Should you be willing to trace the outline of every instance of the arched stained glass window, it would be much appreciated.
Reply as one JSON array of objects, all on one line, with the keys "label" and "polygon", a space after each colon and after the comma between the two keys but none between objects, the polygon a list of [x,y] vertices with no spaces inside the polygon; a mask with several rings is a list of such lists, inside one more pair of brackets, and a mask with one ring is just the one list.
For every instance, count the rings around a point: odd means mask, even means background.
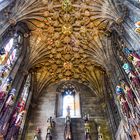
[{"label": "arched stained glass window", "polygon": [[10,125],[14,125],[16,126],[18,123],[18,127],[19,126],[17,130],[14,129],[14,127],[9,127],[7,134],[5,137],[7,139],[15,137],[14,138],[16,137],[17,140],[19,136],[19,131],[22,132],[24,127],[26,117],[27,113],[26,115],[26,110],[28,110],[29,104],[31,98],[30,93],[30,87],[31,79],[31,75],[28,75],[28,76],[25,83],[24,87],[20,96],[17,102],[16,107],[13,111],[13,118],[15,118],[14,124],[12,123],[14,122],[10,122]]},{"label": "arched stained glass window", "polygon": [[73,118],[81,118],[80,102],[80,97],[79,95],[78,88],[74,87],[76,86],[70,83],[64,83],[57,88],[58,93],[56,97],[56,116],[61,118],[65,118],[68,115],[72,116],[70,117]]},{"label": "arched stained glass window", "polygon": [[5,38],[7,39],[2,38],[4,39],[3,40],[0,45],[0,108],[1,108],[6,99],[11,88],[12,83],[15,77],[21,62],[21,60],[19,63],[18,58],[23,55],[20,55],[21,53],[22,48],[23,44],[23,34],[19,32],[19,33],[14,34],[9,36],[8,34]]},{"label": "arched stained glass window", "polygon": [[21,48],[21,40],[22,36],[21,38],[22,35],[17,35],[17,33],[14,37],[9,39],[7,43],[0,48],[0,87],[1,91],[2,89],[7,82],[10,82],[12,80],[10,76],[9,78],[10,73],[14,67],[15,64],[20,54]]},{"label": "arched stained glass window", "polygon": [[74,116],[75,109],[74,104],[74,96],[69,94],[65,94],[67,95],[64,95],[63,100],[63,116],[66,117],[69,110],[71,116]]},{"label": "arched stained glass window", "polygon": [[25,109],[26,104],[29,96],[29,91],[31,80],[31,75],[28,75],[28,76],[25,83],[23,90],[18,101],[17,107],[21,108],[19,109],[21,110]]},{"label": "arched stained glass window", "polygon": [[24,86],[23,93],[22,91],[21,98],[24,99],[22,100],[26,102],[29,95],[29,90],[31,82],[31,75],[28,75],[27,80],[26,78],[26,82]]},{"label": "arched stained glass window", "polygon": [[64,86],[63,90],[61,94],[62,94],[62,101],[63,99],[62,103],[62,107],[63,105],[62,110],[63,110],[62,112],[62,116],[65,117],[68,115],[69,115],[73,118],[77,118],[81,117],[80,112],[80,104],[79,93],[78,93],[73,85],[69,84],[67,88],[67,85],[66,87]]}]

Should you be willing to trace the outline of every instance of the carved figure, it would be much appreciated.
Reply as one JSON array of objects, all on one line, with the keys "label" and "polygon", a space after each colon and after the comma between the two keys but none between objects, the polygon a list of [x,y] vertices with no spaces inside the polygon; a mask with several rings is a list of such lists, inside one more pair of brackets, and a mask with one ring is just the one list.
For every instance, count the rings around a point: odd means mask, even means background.
[{"label": "carved figure", "polygon": [[99,125],[97,129],[98,131],[98,140],[103,140],[103,134],[101,132],[101,127]]},{"label": "carved figure", "polygon": [[41,140],[41,138],[40,133],[41,135],[41,130],[38,128],[37,128],[35,133],[34,138],[33,140]]},{"label": "carved figure", "polygon": [[49,126],[47,129],[47,131],[46,140],[52,140],[52,128]]},{"label": "carved figure", "polygon": [[90,140],[90,125],[88,121],[87,122],[86,121],[84,125],[85,129],[85,134],[86,140]]},{"label": "carved figure", "polygon": [[51,128],[55,127],[55,123],[52,117],[48,118],[47,122],[48,124]]},{"label": "carved figure", "polygon": [[52,130],[55,126],[55,123],[53,119],[52,118],[51,116],[50,119],[49,117],[47,121],[48,125],[46,137],[46,140],[52,140]]},{"label": "carved figure", "polygon": [[71,128],[71,122],[72,121],[68,120],[66,122],[64,134],[65,140],[71,140],[72,139]]},{"label": "carved figure", "polygon": [[90,131],[90,127],[89,118],[89,114],[85,114],[84,119],[85,124],[84,122],[85,134],[85,139],[87,140],[91,140]]}]

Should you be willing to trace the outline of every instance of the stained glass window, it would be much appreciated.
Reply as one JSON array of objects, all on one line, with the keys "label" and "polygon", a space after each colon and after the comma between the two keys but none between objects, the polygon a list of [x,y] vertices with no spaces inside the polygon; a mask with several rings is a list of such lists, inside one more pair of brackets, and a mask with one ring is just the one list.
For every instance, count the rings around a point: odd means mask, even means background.
[{"label": "stained glass window", "polygon": [[63,97],[63,116],[66,117],[67,115],[68,108],[69,106],[70,115],[73,116],[74,116],[74,96],[72,95],[68,95],[70,94],[66,95]]},{"label": "stained glass window", "polygon": [[31,80],[31,75],[28,75],[27,80],[26,78],[26,83],[25,83],[23,91],[21,96],[24,101],[26,102],[28,97],[30,84]]},{"label": "stained glass window", "polygon": [[[11,88],[12,83],[14,79],[19,66],[19,62],[18,64],[16,63],[19,57],[20,57],[20,53],[22,48],[23,37],[22,34],[14,34],[13,37],[8,40],[3,40],[5,41],[1,42],[5,44],[0,44],[1,45],[0,48],[0,108],[1,108]],[[16,70],[14,69],[15,67],[16,65]]]},{"label": "stained glass window", "polygon": [[26,108],[28,111],[29,103],[31,102],[29,102],[31,98],[32,97],[28,95],[31,95],[29,90],[31,81],[31,75],[28,75],[28,76],[25,83],[23,90],[17,102],[16,108],[13,111],[13,115],[12,119],[13,117],[15,121],[9,122],[11,123],[10,125],[18,126],[16,130],[12,127],[9,127],[6,137],[6,139],[11,138],[15,137],[13,138],[18,139],[17,137],[20,136],[17,134],[21,134],[18,132],[22,132],[24,127],[26,117],[27,113],[26,115]]},{"label": "stained glass window", "polygon": [[29,91],[31,80],[31,75],[28,75],[28,76],[25,83],[23,90],[20,97],[18,101],[17,108],[19,108],[21,110],[25,109],[26,104],[29,96]]},{"label": "stained glass window", "polygon": [[10,39],[9,40],[7,43],[0,48],[0,91],[4,85],[11,81],[11,78],[9,77],[10,73],[12,70],[13,69],[18,57],[19,57],[21,48],[21,44],[19,43],[21,40],[21,35],[16,35],[16,36]]},{"label": "stained glass window", "polygon": [[63,117],[65,117],[69,114],[72,118],[77,118],[81,117],[80,112],[80,105],[79,94],[74,92],[70,90],[66,90],[64,94],[63,92]]}]

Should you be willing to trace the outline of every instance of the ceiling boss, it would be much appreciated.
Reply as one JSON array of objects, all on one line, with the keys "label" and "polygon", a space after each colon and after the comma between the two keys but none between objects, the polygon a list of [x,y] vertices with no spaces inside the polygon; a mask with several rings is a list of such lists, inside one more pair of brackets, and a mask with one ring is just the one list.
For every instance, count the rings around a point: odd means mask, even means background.
[{"label": "ceiling boss", "polygon": [[62,27],[62,33],[65,35],[70,35],[72,32],[72,26],[69,24],[64,24]]},{"label": "ceiling boss", "polygon": [[62,8],[65,12],[69,12],[72,8],[72,5],[70,0],[63,0],[62,3]]}]

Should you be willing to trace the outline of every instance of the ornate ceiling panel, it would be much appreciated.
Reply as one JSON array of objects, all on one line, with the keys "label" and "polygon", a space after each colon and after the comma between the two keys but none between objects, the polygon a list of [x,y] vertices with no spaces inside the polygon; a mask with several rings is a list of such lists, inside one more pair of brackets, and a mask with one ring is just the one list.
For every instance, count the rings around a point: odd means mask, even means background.
[{"label": "ornate ceiling panel", "polygon": [[110,40],[108,36],[109,30],[113,23],[117,24],[121,22],[124,16],[121,11],[122,7],[116,6],[118,1],[113,2],[113,0],[21,0],[16,2],[16,4],[13,8],[11,13],[9,13],[6,26],[17,23],[21,21],[27,23],[27,24],[31,31],[30,38],[30,44],[29,53],[27,58],[26,65],[27,70],[35,71],[36,74],[35,79],[37,87],[38,95],[42,91],[45,86],[58,81],[63,80],[71,80],[75,79],[82,83],[87,84],[99,95],[103,95],[103,82],[105,71],[109,71],[111,48]]}]

